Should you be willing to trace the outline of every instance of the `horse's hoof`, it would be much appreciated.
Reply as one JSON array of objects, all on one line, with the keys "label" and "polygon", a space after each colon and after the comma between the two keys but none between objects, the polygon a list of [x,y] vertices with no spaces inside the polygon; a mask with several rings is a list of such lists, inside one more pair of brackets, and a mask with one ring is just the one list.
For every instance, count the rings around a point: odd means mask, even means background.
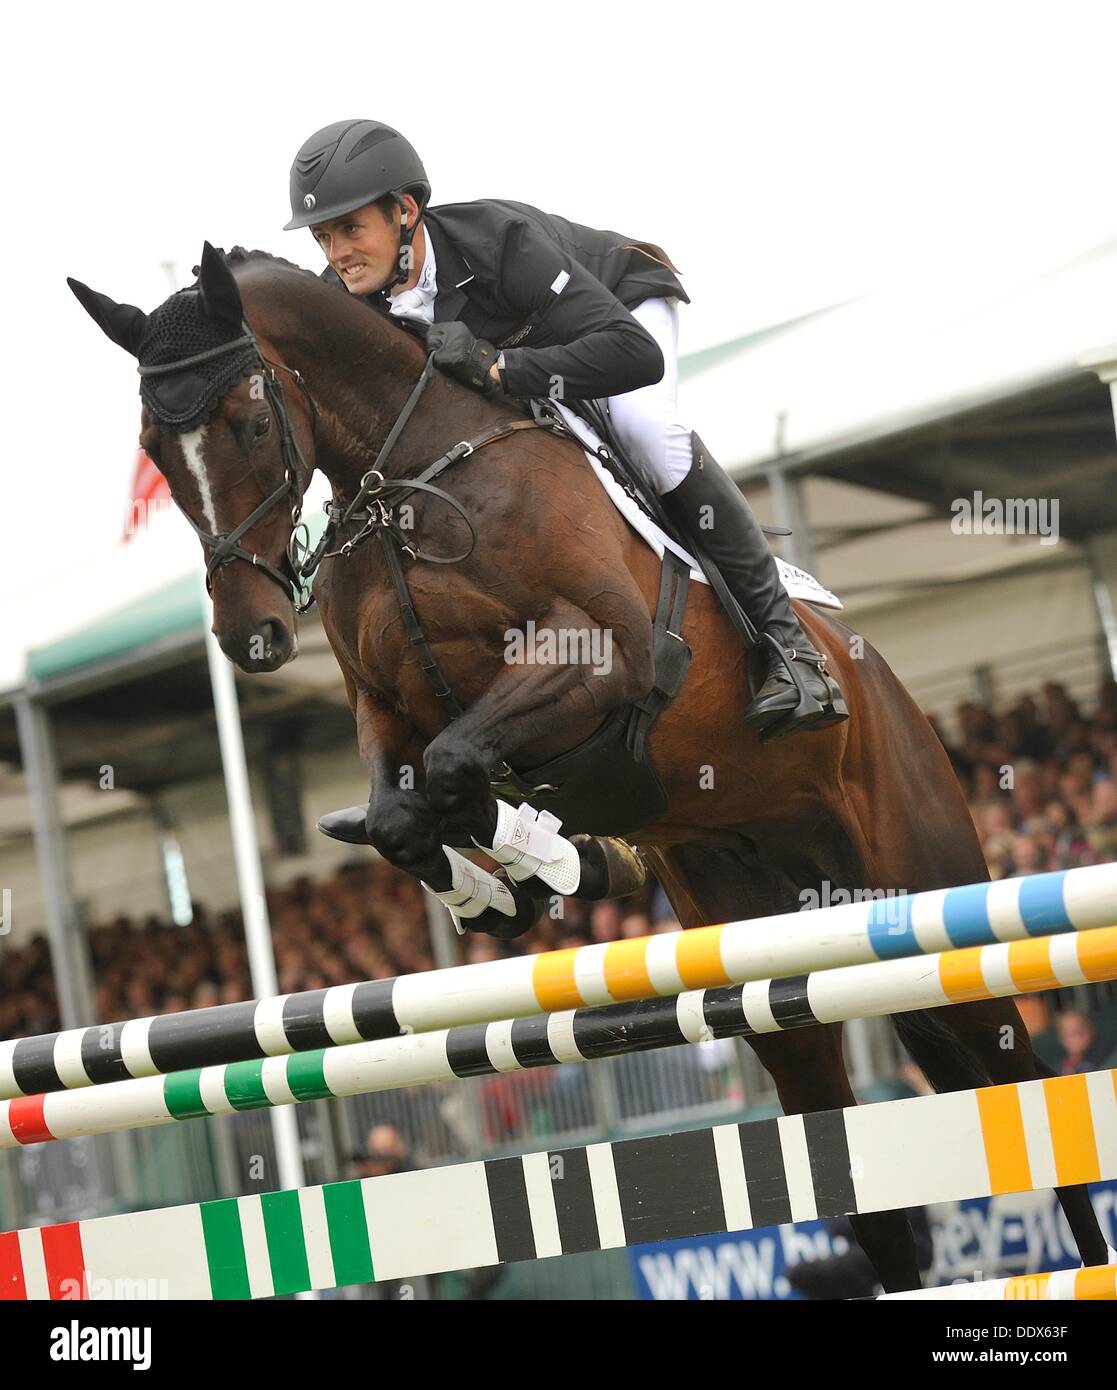
[{"label": "horse's hoof", "polygon": [[576,834],[571,837],[571,842],[577,850],[583,865],[583,887],[588,889],[592,884],[592,892],[580,890],[577,896],[593,900],[621,898],[635,892],[645,885],[648,874],[647,866],[639,852],[621,838]]},{"label": "horse's hoof", "polygon": [[543,905],[532,898],[522,885],[518,885],[509,880],[503,869],[498,869],[493,876],[502,882],[510,891],[516,905],[515,916],[509,916],[492,907],[487,908],[476,917],[460,919],[461,925],[469,931],[491,935],[502,940],[510,940],[520,937],[537,922]]},{"label": "horse's hoof", "polygon": [[368,804],[327,813],[318,820],[317,829],[326,836],[346,843],[366,846],[370,844],[366,828]]}]

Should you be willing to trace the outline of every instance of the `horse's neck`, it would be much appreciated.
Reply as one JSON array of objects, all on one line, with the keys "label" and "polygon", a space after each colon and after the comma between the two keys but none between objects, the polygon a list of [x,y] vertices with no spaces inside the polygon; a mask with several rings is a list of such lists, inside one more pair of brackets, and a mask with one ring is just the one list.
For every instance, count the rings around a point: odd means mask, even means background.
[{"label": "horse's neck", "polygon": [[310,333],[299,351],[305,355],[306,368],[301,367],[317,409],[316,461],[329,480],[335,493],[352,494],[361,477],[372,467],[422,368],[405,344],[388,342],[389,330],[373,312],[366,311],[378,332],[332,334],[322,321],[312,321],[312,329],[326,330]]},{"label": "horse's neck", "polygon": [[[371,468],[421,373],[424,357],[402,331],[376,312],[342,302],[323,314],[320,302],[285,317],[296,328],[276,335],[276,344],[287,364],[299,369],[318,412],[314,460],[329,480],[335,495],[352,497],[365,473]],[[422,466],[459,439],[480,428],[479,422],[492,417],[493,404],[435,373],[431,379],[391,455],[386,471],[396,476],[421,470]]]},{"label": "horse's neck", "polygon": [[[406,379],[400,392],[384,396],[378,377],[365,382],[356,372],[348,374],[336,393],[326,400],[316,396],[321,438],[315,452],[319,464],[337,494],[352,496],[354,484],[372,468],[391,429],[419,377],[421,367]],[[477,435],[494,415],[494,404],[435,373],[429,380],[382,469],[387,477],[415,476],[458,441]],[[375,398],[375,409],[370,413],[368,396]]]}]

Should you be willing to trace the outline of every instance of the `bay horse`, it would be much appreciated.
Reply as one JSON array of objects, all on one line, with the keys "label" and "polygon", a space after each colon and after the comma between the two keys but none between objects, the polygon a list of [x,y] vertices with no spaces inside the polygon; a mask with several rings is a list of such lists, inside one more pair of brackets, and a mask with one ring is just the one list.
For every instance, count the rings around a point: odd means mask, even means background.
[{"label": "bay horse", "polygon": [[[536,768],[586,743],[615,710],[646,696],[655,676],[651,635],[661,562],[615,510],[578,444],[535,426],[520,404],[500,394],[486,398],[431,369],[421,338],[315,275],[262,252],[217,252],[206,243],[197,282],[149,314],[69,282],[107,336],[139,358],[143,404],[140,444],[166,476],[176,503],[203,539],[213,600],[213,629],[226,655],[247,672],[275,670],[296,654],[297,611],[291,585],[304,554],[293,542],[310,473],[321,469],[332,486],[335,519],[371,486],[370,528],[392,517],[376,500],[379,478],[398,488],[462,442],[435,489],[409,491],[417,538],[405,582],[426,646],[402,611],[386,547],[358,543],[319,558],[313,592],[355,717],[358,748],[371,782],[364,836],[388,861],[442,893],[454,887],[445,845],[492,845],[495,827],[494,770]],[[683,927],[795,911],[805,890],[913,892],[984,881],[988,872],[964,798],[938,736],[881,657],[830,612],[797,603],[804,629],[832,666],[850,709],[847,723],[766,745],[744,725],[748,654],[710,589],[695,585],[681,632],[695,657],[680,691],[651,730],[649,753],[667,795],[665,807],[629,835],[665,889]],[[898,1036],[937,1091],[1032,1080],[1044,1074],[1013,1001],[1005,998],[894,1018]],[[853,1106],[838,1024],[749,1037],[788,1114]],[[853,1227],[886,1292],[920,1286],[914,1243],[905,1213],[854,1215]],[[611,661],[591,670],[583,662],[510,664],[506,633],[535,628],[610,633]],[[583,897],[634,888],[639,858],[604,833],[577,837]],[[1105,1264],[1107,1246],[1083,1186],[1057,1191],[1085,1264]],[[534,919],[546,887],[510,884],[515,931]],[[434,563],[463,539],[463,516],[476,524],[475,543],[456,565]],[[467,925],[502,932],[509,919],[490,909]],[[441,678],[460,710],[452,719],[435,689]]]}]

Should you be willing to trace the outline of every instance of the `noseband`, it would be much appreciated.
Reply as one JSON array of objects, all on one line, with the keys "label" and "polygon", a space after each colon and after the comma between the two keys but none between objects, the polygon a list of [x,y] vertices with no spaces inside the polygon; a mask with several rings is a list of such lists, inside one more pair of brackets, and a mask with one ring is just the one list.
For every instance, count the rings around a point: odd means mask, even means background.
[{"label": "noseband", "polygon": [[[265,360],[249,324],[243,322],[244,335],[236,340],[170,363],[137,368],[142,378],[175,374],[248,346],[255,348],[262,372],[265,398],[275,418],[280,435],[285,481],[232,530],[222,535],[207,532],[183,512],[209,553],[206,572],[206,590],[212,594],[213,578],[222,567],[238,558],[252,564],[279,585],[302,613],[310,606],[306,562],[310,547],[308,529],[301,519],[307,468],[292,429],[277,368],[288,372],[303,392],[311,414],[312,432],[317,422],[316,406],[297,370]],[[243,536],[277,505],[286,500],[290,503],[291,530],[282,561],[285,573],[264,558],[238,544]]]}]

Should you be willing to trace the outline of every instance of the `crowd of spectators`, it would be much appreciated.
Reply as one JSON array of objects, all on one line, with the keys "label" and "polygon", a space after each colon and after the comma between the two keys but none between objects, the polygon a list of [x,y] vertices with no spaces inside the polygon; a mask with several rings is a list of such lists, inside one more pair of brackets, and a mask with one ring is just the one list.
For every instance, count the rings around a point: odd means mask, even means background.
[{"label": "crowd of spectators", "polygon": [[[1117,859],[1117,685],[1103,684],[1093,714],[1086,717],[1060,684],[1048,683],[1039,699],[1026,696],[1000,714],[966,701],[956,712],[957,739],[943,739],[964,791],[993,878],[1002,878]],[[281,993],[424,971],[433,967],[423,892],[418,882],[365,855],[320,880],[298,879],[267,894]],[[239,911],[212,913],[199,900],[191,925],[175,929],[153,915],[139,921],[122,915],[89,930],[98,1021],[110,1022],[247,999],[253,996]],[[588,904],[565,898],[517,943],[474,934],[465,940],[465,959],[472,963],[520,951],[532,952],[635,937],[679,927],[662,890],[653,885],[623,902]],[[46,942],[39,937],[25,946],[0,952],[0,1038],[47,1032],[60,1026]],[[1093,1066],[1114,1047],[1104,1019],[1100,1027],[1076,1011],[1048,1011],[1042,1027],[1033,1007],[1031,1015],[1057,1069],[1079,1057]]]},{"label": "crowd of spectators", "polygon": [[992,877],[996,879],[1117,860],[1117,686],[1107,679],[1100,688],[1094,713],[1088,718],[1058,682],[1045,685],[1040,700],[1026,695],[998,716],[977,703],[965,702],[957,710],[958,739],[944,741],[963,786]]}]

